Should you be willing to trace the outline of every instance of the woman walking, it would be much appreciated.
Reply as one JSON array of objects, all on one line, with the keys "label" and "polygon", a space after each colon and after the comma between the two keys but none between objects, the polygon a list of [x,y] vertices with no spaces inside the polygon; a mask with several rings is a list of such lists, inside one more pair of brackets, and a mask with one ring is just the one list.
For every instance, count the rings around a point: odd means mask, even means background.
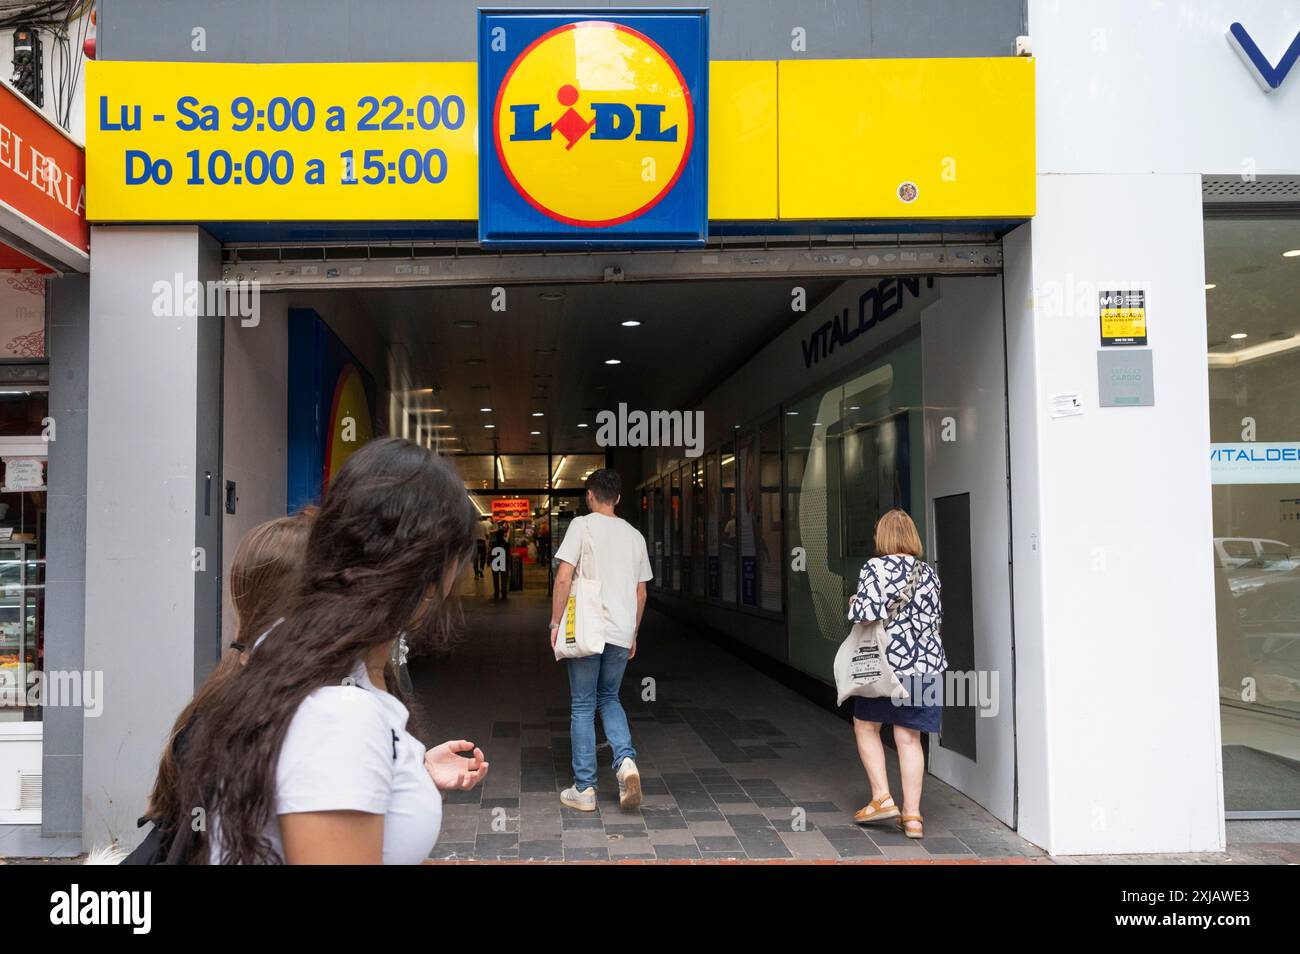
[{"label": "woman walking", "polygon": [[[940,584],[936,571],[921,560],[922,547],[916,525],[905,511],[893,508],[880,518],[874,530],[877,556],[868,561],[860,573],[858,589],[850,601],[848,619],[854,622],[884,620],[888,662],[909,695],[905,703],[887,698],[854,697],[854,728],[858,751],[870,782],[872,800],[853,817],[857,824],[869,824],[893,819],[905,836],[916,839],[923,837],[923,819],[919,810],[926,763],[920,733],[941,730],[943,675],[947,662],[940,636],[941,617]],[[880,727],[891,724],[898,754],[903,793],[902,813],[890,792]]]},{"label": "woman walking", "polygon": [[176,861],[195,863],[419,863],[435,845],[441,822],[441,790],[473,788],[488,771],[481,752],[467,741],[446,742],[428,751],[407,729],[408,715],[398,682],[394,648],[403,634],[416,652],[445,644],[451,627],[451,590],[474,549],[474,514],[457,474],[447,462],[410,441],[385,437],[355,452],[333,479],[309,532],[298,572],[266,639],[247,648],[245,665],[196,701],[190,721],[169,746],[170,775],[160,773],[153,802],[176,809],[155,820],[168,847]]}]

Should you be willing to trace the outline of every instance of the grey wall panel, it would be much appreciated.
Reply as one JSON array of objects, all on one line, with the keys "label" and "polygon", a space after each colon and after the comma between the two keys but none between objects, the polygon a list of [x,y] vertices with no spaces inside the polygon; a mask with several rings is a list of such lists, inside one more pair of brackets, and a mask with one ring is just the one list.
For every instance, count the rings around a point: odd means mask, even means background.
[{"label": "grey wall panel", "polygon": [[[216,267],[214,248],[193,225],[131,228],[96,227],[91,230],[95,253],[91,263],[87,461],[85,666],[103,673],[105,699],[102,715],[84,720],[82,845],[90,848],[116,838],[131,847],[144,835],[135,825],[156,775],[160,750],[177,714],[193,694],[195,669],[195,600],[196,462],[199,458],[198,412],[202,324],[218,319],[156,314],[158,280],[195,281]],[[209,566],[219,565],[219,550],[209,552]]]},{"label": "grey wall panel", "polygon": [[[206,553],[205,566],[194,573],[194,664],[193,685],[198,686],[215,666],[221,655],[222,571],[223,562],[222,537],[224,505],[224,482],[222,464],[222,430],[224,329],[227,322],[238,322],[237,318],[206,317],[198,320],[199,333],[196,366],[197,393],[195,427],[196,443],[195,473],[197,477],[194,542]],[[204,231],[199,236],[199,280],[205,283],[221,279],[219,243]]]},{"label": "grey wall panel", "polygon": [[[89,276],[77,275],[51,281],[47,286],[47,340],[50,363],[49,415],[55,423],[54,439],[49,445],[48,509],[46,566],[45,667],[47,671],[83,671],[84,665],[86,488],[89,316]],[[80,833],[83,724],[83,709],[70,707],[46,707],[43,712],[42,831],[48,837]]]},{"label": "grey wall panel", "polygon": [[[101,0],[98,33],[99,59],[234,62],[476,61],[476,10],[480,7],[542,7],[540,2],[477,3],[472,0],[212,0]],[[710,4],[683,0],[622,1],[573,5],[594,10],[612,7],[709,7],[712,59],[840,58],[1011,55],[1016,35],[1023,32],[1025,0],[719,0]],[[805,31],[806,52],[792,51],[792,32],[797,28]],[[194,30],[202,29],[206,50],[194,51]]]}]

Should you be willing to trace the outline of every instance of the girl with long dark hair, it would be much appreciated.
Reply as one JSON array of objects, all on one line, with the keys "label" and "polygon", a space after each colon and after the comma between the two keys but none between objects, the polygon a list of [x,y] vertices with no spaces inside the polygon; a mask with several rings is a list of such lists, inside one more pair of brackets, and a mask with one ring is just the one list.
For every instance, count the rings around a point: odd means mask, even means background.
[{"label": "girl with long dark hair", "polygon": [[394,661],[396,641],[404,635],[415,653],[443,647],[450,637],[453,586],[473,550],[474,512],[456,472],[446,461],[407,440],[385,437],[358,449],[335,475],[312,525],[297,580],[278,608],[279,616],[267,638],[247,651],[247,663],[236,678],[225,680],[195,706],[181,744],[171,743],[172,778],[160,777],[154,799],[173,808],[169,818],[158,820],[165,841],[185,838],[184,860],[196,863],[416,863],[426,857],[436,841],[441,821],[440,789],[473,788],[488,771],[481,751],[466,741],[447,742],[428,751],[409,731]]}]

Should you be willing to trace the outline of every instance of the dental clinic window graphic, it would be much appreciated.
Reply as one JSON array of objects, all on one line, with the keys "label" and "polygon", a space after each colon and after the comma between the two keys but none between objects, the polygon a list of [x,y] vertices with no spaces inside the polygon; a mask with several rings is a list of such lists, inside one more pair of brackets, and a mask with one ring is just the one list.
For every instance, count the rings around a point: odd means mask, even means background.
[{"label": "dental clinic window graphic", "polygon": [[1230,25],[1227,35],[1228,42],[1238,53],[1264,92],[1269,93],[1279,88],[1300,56],[1300,31],[1296,35],[1275,66],[1266,56],[1241,22],[1235,22]]},{"label": "dental clinic window graphic", "polygon": [[479,12],[480,185],[479,232],[483,244],[546,245],[690,246],[703,244],[707,233],[707,13],[696,11],[603,11],[599,20],[589,14],[554,12]]}]

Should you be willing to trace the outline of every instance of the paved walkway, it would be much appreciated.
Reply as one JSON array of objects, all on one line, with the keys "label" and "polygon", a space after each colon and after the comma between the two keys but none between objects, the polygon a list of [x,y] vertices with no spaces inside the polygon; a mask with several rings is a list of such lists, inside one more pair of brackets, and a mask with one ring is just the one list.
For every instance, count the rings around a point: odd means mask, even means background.
[{"label": "paved walkway", "polygon": [[[620,812],[607,746],[599,750],[598,813],[581,813],[559,806],[558,791],[571,783],[567,682],[547,643],[548,604],[539,591],[494,604],[489,580],[464,585],[467,636],[450,656],[413,663],[419,708],[416,712],[436,738],[469,738],[483,747],[492,765],[488,779],[479,790],[445,796],[443,829],[432,859],[439,861],[817,862],[1098,863],[1300,863],[1300,822],[1229,822],[1226,854],[1048,857],[964,796],[930,776],[922,803],[927,835],[919,844],[888,828],[857,828],[850,817],[869,797],[849,725],[706,640],[654,611],[648,612],[638,656],[630,665],[623,687],[646,796],[637,812]],[[26,858],[71,859],[79,853],[78,839],[42,839],[38,826],[0,826],[0,864]],[[891,752],[891,776],[898,796],[896,764]]]},{"label": "paved walkway", "polygon": [[[482,790],[447,797],[442,834],[434,858],[449,860],[662,860],[666,859],[969,860],[1042,858],[1044,854],[964,796],[928,777],[922,810],[926,818],[926,838],[918,843],[885,826],[865,830],[852,824],[851,815],[870,797],[849,725],[711,643],[655,612],[648,612],[637,657],[629,666],[623,690],[646,797],[639,812],[621,812],[607,746],[599,751],[598,814],[581,813],[559,805],[557,792],[571,783],[567,681],[547,642],[548,605],[542,594],[514,596],[503,604],[470,596],[464,601],[469,635],[450,657],[416,662],[412,669],[424,720],[435,737],[469,738],[482,746],[492,766]],[[469,581],[464,592],[490,594],[490,583]]]}]

